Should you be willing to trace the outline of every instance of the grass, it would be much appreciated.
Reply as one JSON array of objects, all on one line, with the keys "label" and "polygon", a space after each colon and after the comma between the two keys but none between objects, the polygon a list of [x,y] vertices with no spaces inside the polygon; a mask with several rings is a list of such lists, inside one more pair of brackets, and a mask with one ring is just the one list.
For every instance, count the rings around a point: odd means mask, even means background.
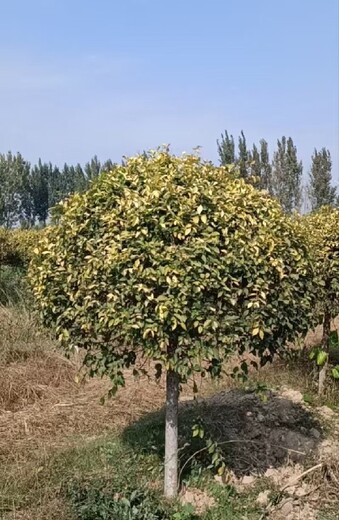
[{"label": "grass", "polygon": [[26,300],[27,300],[28,294],[26,283],[24,276],[24,270],[20,268],[7,266],[0,266],[0,305],[14,305],[19,304]]},{"label": "grass", "polygon": [[[13,466],[11,472],[8,467],[0,474],[0,486],[1,492],[0,511],[10,513],[33,510],[37,505],[46,510],[48,503],[63,503],[65,509],[70,513],[69,519],[77,518],[84,520],[99,518],[116,518],[102,515],[106,507],[114,510],[114,503],[119,499],[130,497],[133,492],[141,493],[146,497],[150,510],[157,508],[176,520],[198,518],[186,507],[178,503],[169,506],[161,499],[162,460],[157,455],[147,454],[143,451],[132,448],[115,435],[110,435],[84,443],[75,442],[73,447],[63,450],[49,450],[44,453],[33,454],[30,461],[26,463],[25,470]],[[214,518],[215,520],[236,518],[235,514],[246,512],[249,518],[258,511],[251,503],[251,497],[245,495],[240,498],[231,487],[222,488],[215,483],[211,475],[207,472],[199,476],[192,474],[191,483],[196,487],[207,489],[210,495],[214,498],[216,503],[212,510],[198,517],[207,520]],[[173,517],[174,513],[182,513],[182,517]],[[135,518],[149,518],[145,516],[137,516]]]}]

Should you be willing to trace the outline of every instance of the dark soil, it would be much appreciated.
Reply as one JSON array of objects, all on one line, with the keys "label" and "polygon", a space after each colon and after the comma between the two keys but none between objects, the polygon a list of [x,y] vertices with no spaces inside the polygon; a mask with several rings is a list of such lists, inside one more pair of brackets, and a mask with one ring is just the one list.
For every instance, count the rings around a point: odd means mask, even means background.
[{"label": "dark soil", "polygon": [[[210,398],[201,400],[198,405],[209,435],[225,447],[224,451],[229,468],[238,476],[254,473],[264,473],[269,467],[278,467],[289,461],[294,462],[301,462],[313,452],[323,437],[322,429],[318,421],[300,404],[296,404],[289,400],[273,394],[265,395],[264,399],[253,392],[245,392],[241,390],[232,390],[218,393]],[[185,408],[193,406],[185,402],[180,413],[185,414]],[[235,441],[228,444],[227,441]]]}]

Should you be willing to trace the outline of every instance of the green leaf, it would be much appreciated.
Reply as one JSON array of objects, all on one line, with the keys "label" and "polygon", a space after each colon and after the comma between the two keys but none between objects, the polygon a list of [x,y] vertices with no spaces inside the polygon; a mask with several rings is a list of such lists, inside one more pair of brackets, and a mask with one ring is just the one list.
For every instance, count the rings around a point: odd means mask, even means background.
[{"label": "green leaf", "polygon": [[318,366],[323,366],[327,360],[328,358],[328,354],[324,351],[319,351],[317,355],[316,361]]}]

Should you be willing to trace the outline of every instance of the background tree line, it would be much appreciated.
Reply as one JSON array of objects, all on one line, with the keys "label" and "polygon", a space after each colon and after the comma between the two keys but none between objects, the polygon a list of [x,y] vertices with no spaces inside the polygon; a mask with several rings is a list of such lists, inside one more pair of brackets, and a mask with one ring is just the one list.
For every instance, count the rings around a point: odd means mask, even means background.
[{"label": "background tree line", "polygon": [[[266,190],[279,200],[285,212],[315,210],[324,205],[334,206],[339,204],[338,188],[332,184],[332,164],[330,152],[327,148],[315,149],[312,158],[307,185],[303,186],[303,165],[297,154],[297,149],[291,137],[283,137],[277,140],[277,146],[271,159],[267,141],[263,139],[249,148],[243,130],[236,142],[233,136],[226,131],[217,142],[219,158],[221,165],[234,164],[238,166],[240,176],[254,183],[258,188]],[[64,164],[63,168],[39,160],[37,164],[32,165],[24,159],[20,153],[0,154],[0,225],[7,228],[20,226],[27,228],[37,225],[45,225],[48,219],[50,208],[72,193],[85,191],[91,181],[103,171],[115,166],[111,160],[101,163],[95,155],[83,168],[79,163],[75,165]]]},{"label": "background tree line", "polygon": [[279,200],[285,212],[290,213],[296,210],[315,210],[326,205],[332,206],[339,205],[339,199],[336,188],[332,183],[332,164],[330,152],[325,147],[320,150],[315,149],[311,159],[311,165],[306,186],[303,185],[303,162],[298,158],[297,149],[291,137],[283,137],[277,140],[277,147],[273,153],[272,159],[270,158],[267,140],[260,139],[259,145],[253,144],[252,148],[248,147],[245,136],[242,130],[236,145],[235,138],[226,131],[217,142],[220,162],[223,166],[230,163],[238,165],[240,176],[254,183],[258,188],[267,190],[273,196]]},{"label": "background tree line", "polygon": [[32,165],[19,153],[15,154],[9,152],[5,154],[0,154],[0,225],[9,228],[19,226],[28,228],[39,224],[44,226],[48,220],[50,208],[72,193],[85,191],[88,187],[90,182],[102,172],[114,166],[111,160],[101,163],[95,155],[83,168],[80,164],[72,165],[64,164],[63,168],[59,168],[51,163],[42,162],[39,158],[38,164]]}]

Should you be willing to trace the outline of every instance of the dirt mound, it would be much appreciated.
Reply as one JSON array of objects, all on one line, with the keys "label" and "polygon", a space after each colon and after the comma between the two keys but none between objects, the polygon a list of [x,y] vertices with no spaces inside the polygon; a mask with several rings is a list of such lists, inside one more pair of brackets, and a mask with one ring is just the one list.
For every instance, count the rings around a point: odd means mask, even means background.
[{"label": "dirt mound", "polygon": [[[214,440],[223,445],[228,466],[237,477],[253,474],[264,474],[267,469],[278,467],[289,462],[301,462],[316,449],[323,436],[321,425],[302,405],[277,395],[270,393],[263,398],[254,393],[236,389],[219,393],[211,397],[198,402],[199,410],[209,434]],[[182,406],[182,413],[193,404],[185,402]]]}]

